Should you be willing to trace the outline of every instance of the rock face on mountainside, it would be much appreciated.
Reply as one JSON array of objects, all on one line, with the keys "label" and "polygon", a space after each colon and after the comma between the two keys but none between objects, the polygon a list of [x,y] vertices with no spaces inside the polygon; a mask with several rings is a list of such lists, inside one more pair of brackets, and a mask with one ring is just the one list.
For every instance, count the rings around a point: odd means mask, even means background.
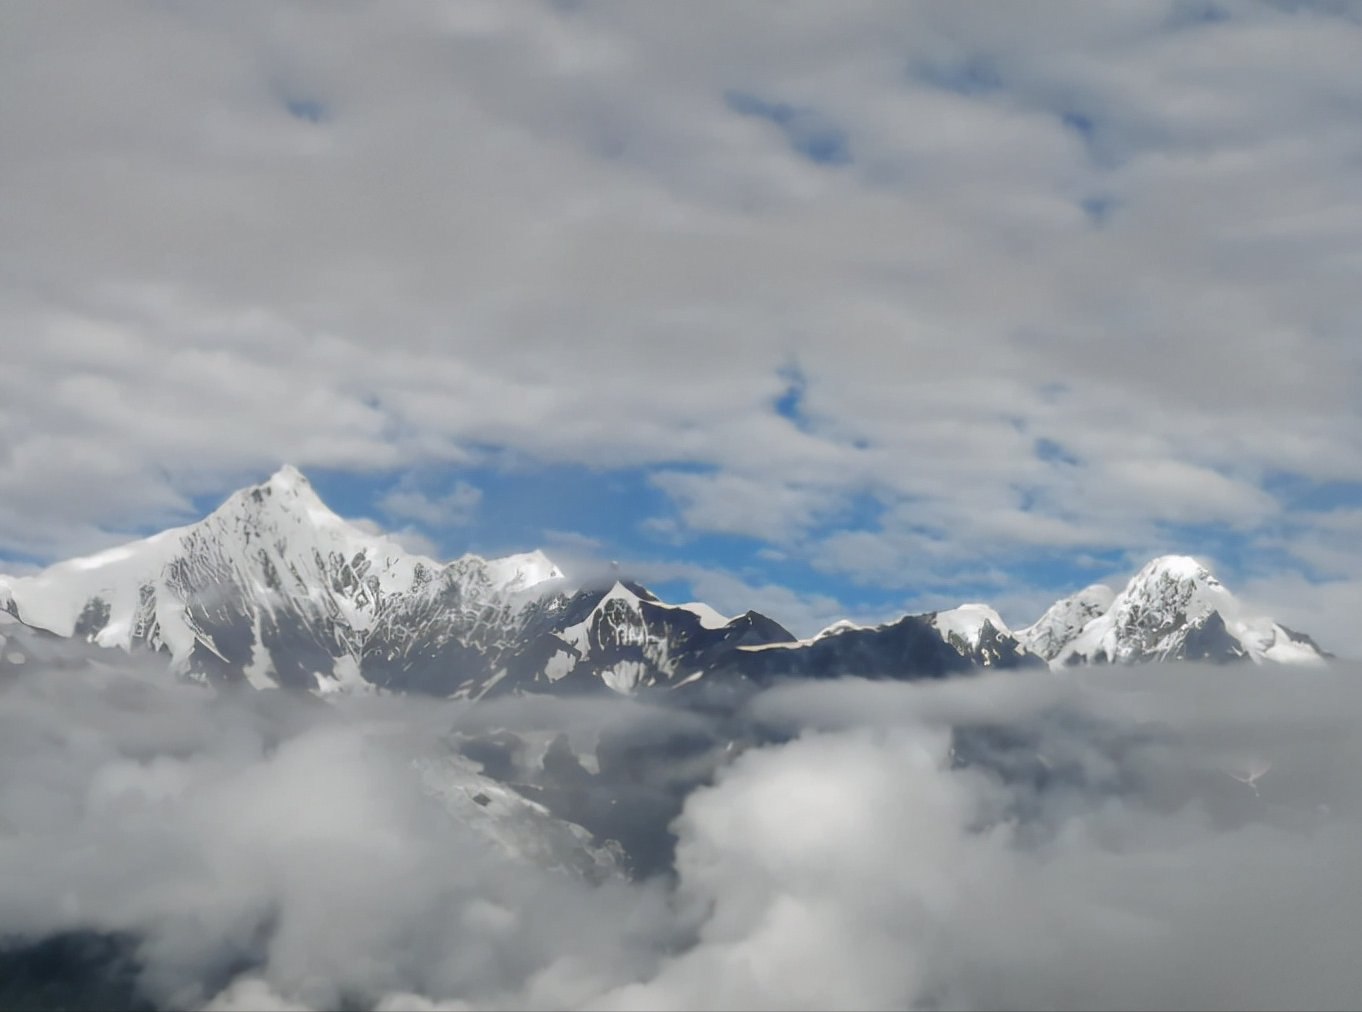
[{"label": "rock face on mountainside", "polygon": [[[1229,592],[1192,560],[1171,555],[1151,562],[1120,594],[1098,584],[1055,604],[1032,626],[1014,635],[990,607],[976,603],[869,627],[840,622],[803,641],[756,611],[728,619],[701,603],[669,604],[628,580],[603,588],[574,588],[540,551],[489,560],[470,554],[443,564],[354,527],[325,507],[301,473],[285,466],[265,483],[237,491],[204,520],[86,558],[59,563],[31,577],[0,577],[0,619],[100,646],[161,653],[180,674],[217,685],[277,686],[318,692],[383,690],[476,698],[510,692],[570,693],[675,689],[724,681],[760,684],[788,676],[930,678],[979,669],[1172,659],[1314,661],[1323,655],[1313,642],[1266,619],[1247,619]],[[11,663],[0,641],[0,667]]]}]

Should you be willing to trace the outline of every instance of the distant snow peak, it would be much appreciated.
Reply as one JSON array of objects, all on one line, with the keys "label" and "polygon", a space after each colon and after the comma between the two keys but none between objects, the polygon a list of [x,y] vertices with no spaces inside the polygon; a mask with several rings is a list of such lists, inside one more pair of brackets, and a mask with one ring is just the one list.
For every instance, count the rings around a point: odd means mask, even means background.
[{"label": "distant snow peak", "polygon": [[840,619],[821,629],[811,639],[797,642],[804,643],[813,642],[852,631],[869,628],[848,619]]},{"label": "distant snow peak", "polygon": [[[723,693],[784,678],[936,678],[983,669],[1174,660],[1316,663],[1325,655],[1311,640],[1263,618],[1245,616],[1238,602],[1205,567],[1186,555],[1153,559],[1118,593],[1097,583],[1055,603],[1032,625],[1014,635],[993,608],[979,602],[866,627],[845,619],[804,640],[752,610],[731,619],[700,602],[668,604],[636,582],[620,579],[605,587],[571,589],[556,565],[539,550],[493,559],[468,554],[442,564],[340,518],[323,503],[302,473],[287,464],[261,483],[236,491],[202,521],[22,577],[0,577],[0,621],[8,638],[25,625],[99,646],[158,652],[182,675],[216,685],[275,686],[318,693],[388,691],[481,699],[491,694],[674,691],[706,693],[717,681]],[[0,640],[0,671],[27,653]]]},{"label": "distant snow peak", "polygon": [[1269,619],[1244,617],[1241,604],[1207,568],[1188,556],[1165,555],[1148,562],[1104,608],[1075,629],[1085,607],[1100,608],[1100,593],[1090,595],[1087,603],[1065,598],[1022,635],[1032,648],[1056,666],[1099,663],[1129,663],[1158,660],[1200,660],[1223,662],[1244,658],[1255,662],[1318,663],[1324,656],[1308,638],[1295,636]]},{"label": "distant snow peak", "polygon": [[203,520],[90,556],[59,563],[32,576],[0,579],[0,607],[33,627],[107,646],[167,652],[175,667],[195,677],[322,690],[358,686],[360,677],[403,660],[404,671],[442,645],[472,637],[482,650],[492,650],[526,619],[521,614],[541,588],[563,574],[540,550],[490,561],[470,554],[446,564],[406,551],[386,537],[370,534],[331,512],[299,470],[286,464],[264,482],[235,491]]},{"label": "distant snow peak", "polygon": [[[265,482],[241,489],[231,495],[215,513],[238,514],[243,513],[280,519],[286,516],[301,521],[324,525],[348,525],[321,500],[306,477],[292,464],[284,464]],[[363,534],[356,528],[352,528],[356,534]]]},{"label": "distant snow peak", "polygon": [[995,610],[984,603],[966,603],[955,608],[935,613],[932,618],[932,624],[949,642],[954,635],[971,651],[979,648],[981,640],[990,626],[995,633],[1011,635],[1011,632]]},{"label": "distant snow peak", "polygon": [[1027,649],[1048,661],[1053,660],[1067,644],[1073,640],[1089,621],[1106,613],[1117,594],[1110,586],[1098,583],[1084,588],[1075,594],[1057,601],[1032,625],[1015,633],[1017,638]]}]

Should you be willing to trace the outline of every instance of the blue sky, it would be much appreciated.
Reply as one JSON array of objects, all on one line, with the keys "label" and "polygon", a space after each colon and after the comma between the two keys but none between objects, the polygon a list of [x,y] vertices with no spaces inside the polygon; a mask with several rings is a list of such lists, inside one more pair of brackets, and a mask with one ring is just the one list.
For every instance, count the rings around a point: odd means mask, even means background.
[{"label": "blue sky", "polygon": [[1023,623],[1057,596],[1170,551],[1199,555],[1254,606],[1337,646],[1362,608],[1362,315],[1356,301],[1362,243],[1359,8],[1326,4],[756,4],[698,12],[674,5],[471,3],[417,7],[102,7],[82,18],[43,4],[6,10],[3,35],[44,58],[0,63],[0,126],[12,152],[0,165],[0,351],[0,558],[8,569],[32,567],[200,516],[233,489],[295,463],[335,508],[443,556],[542,548],[587,575],[614,561],[670,598],[700,597],[727,611],[759,608],[803,633],[843,615],[869,620],[981,598]]}]

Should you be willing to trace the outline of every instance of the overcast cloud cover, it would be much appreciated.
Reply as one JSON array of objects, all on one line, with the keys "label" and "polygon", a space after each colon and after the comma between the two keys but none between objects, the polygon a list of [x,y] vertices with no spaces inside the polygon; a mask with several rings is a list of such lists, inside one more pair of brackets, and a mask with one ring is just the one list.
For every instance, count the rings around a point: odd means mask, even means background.
[{"label": "overcast cloud cover", "polygon": [[[1056,595],[1169,550],[1197,553],[1256,605],[1344,650],[1362,597],[1362,349],[1356,293],[1362,265],[1362,10],[1337,3],[878,4],[610,5],[565,3],[206,4],[202,3],[7,4],[0,19],[0,546],[7,568],[42,563],[198,515],[206,503],[284,462],[374,482],[349,507],[440,551],[457,551],[500,508],[472,467],[594,467],[654,491],[596,553],[711,593],[724,611],[764,606],[801,631],[843,613],[985,596],[1025,623]],[[721,535],[746,553],[700,557],[693,546]],[[537,528],[572,534],[547,506]]]},{"label": "overcast cloud cover", "polygon": [[[400,1009],[1355,1008],[1362,979],[1355,948],[1362,922],[1362,792],[1356,772],[1362,760],[1362,684],[1355,664],[1324,669],[1144,668],[992,674],[937,683],[833,682],[773,689],[752,700],[745,719],[770,743],[745,750],[688,798],[673,826],[678,838],[674,879],[589,881],[511,858],[421,789],[410,759],[439,754],[463,704],[353,697],[334,707],[272,691],[225,698],[110,654],[90,663],[70,645],[33,653],[0,690],[0,939],[84,929],[128,938],[139,989],[163,1008]],[[519,730],[546,720],[574,731],[661,719],[633,700],[502,700],[485,718]]]}]

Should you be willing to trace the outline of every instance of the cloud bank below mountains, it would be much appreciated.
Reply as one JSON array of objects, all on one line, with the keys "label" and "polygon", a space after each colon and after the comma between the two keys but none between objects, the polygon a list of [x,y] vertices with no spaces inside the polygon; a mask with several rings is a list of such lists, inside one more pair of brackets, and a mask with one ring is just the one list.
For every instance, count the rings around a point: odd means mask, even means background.
[{"label": "cloud bank below mountains", "polygon": [[[142,994],[171,1007],[380,1008],[1350,1008],[1362,982],[1353,949],[1362,917],[1362,782],[1362,690],[1355,665],[1318,670],[1164,667],[991,675],[927,684],[848,682],[792,685],[757,696],[741,717],[766,743],[742,753],[690,796],[677,819],[674,876],[592,883],[510,859],[420,791],[408,757],[441,749],[459,708],[392,698],[351,699],[332,707],[270,693],[223,699],[130,665],[75,667],[55,647],[0,690],[0,936],[11,941],[84,930],[132,938]],[[605,724],[650,727],[664,716],[633,700],[497,703],[494,720],[511,729],[557,724],[583,749]]]},{"label": "cloud bank below mountains", "polygon": [[404,6],[109,5],[79,18],[46,4],[3,11],[0,314],[6,369],[0,379],[0,552],[44,560],[106,545],[112,532],[186,517],[196,496],[219,493],[284,461],[365,474],[443,469],[454,497],[396,487],[391,520],[455,524],[478,505],[458,468],[504,455],[576,468],[640,468],[671,505],[664,520],[685,536],[750,535],[829,577],[941,594],[963,575],[1015,593],[1018,566],[1097,552],[1110,570],[1172,549],[1217,555],[1261,582],[1266,612],[1292,596],[1283,571],[1309,575],[1332,615],[1357,599],[1362,564],[1347,546],[1357,518],[1299,503],[1280,483],[1336,489],[1355,508],[1361,463],[1356,250],[1362,233],[1354,110],[1362,99],[1358,21],[1347,5],[1171,3],[1072,8],[845,3],[684,14],[647,6],[549,3]]}]

